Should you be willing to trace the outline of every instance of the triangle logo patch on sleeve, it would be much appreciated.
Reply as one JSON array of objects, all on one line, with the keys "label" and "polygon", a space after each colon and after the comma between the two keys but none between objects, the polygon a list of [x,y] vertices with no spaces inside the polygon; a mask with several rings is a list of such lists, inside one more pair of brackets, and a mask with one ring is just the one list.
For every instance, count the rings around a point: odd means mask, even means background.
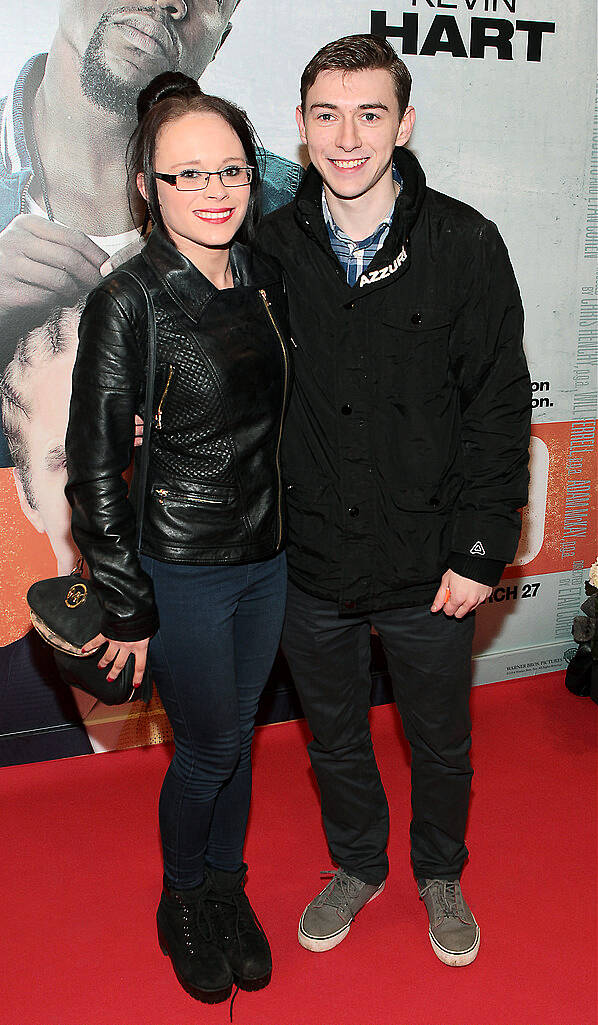
[{"label": "triangle logo patch on sleeve", "polygon": [[484,547],[481,541],[476,541],[470,550],[470,554],[472,555],[485,556],[486,554]]}]

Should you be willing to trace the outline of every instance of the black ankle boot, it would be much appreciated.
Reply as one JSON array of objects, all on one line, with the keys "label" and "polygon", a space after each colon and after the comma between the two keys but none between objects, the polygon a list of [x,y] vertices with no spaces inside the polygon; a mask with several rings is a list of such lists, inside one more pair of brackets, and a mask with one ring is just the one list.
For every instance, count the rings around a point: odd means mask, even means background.
[{"label": "black ankle boot", "polygon": [[272,959],[268,941],[245,893],[245,882],[247,865],[243,864],[236,873],[206,868],[206,879],[207,887],[204,899],[206,913],[211,925],[213,938],[226,957],[238,986],[244,990],[256,990],[267,986],[271,979]]},{"label": "black ankle boot", "polygon": [[207,887],[207,880],[201,886],[186,890],[174,890],[164,878],[163,890],[157,913],[158,938],[162,952],[170,957],[174,971],[182,987],[194,998],[207,1003],[215,1003],[228,999],[232,989],[232,973],[227,960],[219,946],[212,938],[210,925],[203,908],[202,899]]}]

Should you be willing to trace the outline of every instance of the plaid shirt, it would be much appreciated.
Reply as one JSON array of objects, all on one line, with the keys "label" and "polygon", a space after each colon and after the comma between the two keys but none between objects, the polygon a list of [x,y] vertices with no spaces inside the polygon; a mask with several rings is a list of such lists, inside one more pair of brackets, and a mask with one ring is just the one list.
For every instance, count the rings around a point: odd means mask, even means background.
[{"label": "plaid shirt", "polygon": [[[375,255],[383,245],[388,235],[393,218],[394,202],[386,217],[369,237],[361,241],[354,241],[336,224],[330,212],[325,196],[323,186],[322,191],[322,209],[324,219],[328,232],[332,249],[345,271],[347,282],[351,288],[355,285],[361,274],[365,272]],[[402,180],[396,167],[393,166],[393,180],[399,184],[399,192],[402,186]]]}]

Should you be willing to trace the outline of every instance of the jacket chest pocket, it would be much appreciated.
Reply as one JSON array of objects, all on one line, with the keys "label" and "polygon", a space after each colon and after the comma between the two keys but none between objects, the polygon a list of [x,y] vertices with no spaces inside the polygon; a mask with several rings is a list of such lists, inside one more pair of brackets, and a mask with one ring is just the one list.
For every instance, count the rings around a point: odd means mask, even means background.
[{"label": "jacket chest pocket", "polygon": [[449,342],[451,323],[451,314],[448,308],[413,306],[396,311],[383,313],[380,320],[380,335],[379,344],[384,363],[384,373],[380,379],[381,384],[392,390],[393,394],[414,395],[429,392],[436,395],[447,386],[450,376]]}]

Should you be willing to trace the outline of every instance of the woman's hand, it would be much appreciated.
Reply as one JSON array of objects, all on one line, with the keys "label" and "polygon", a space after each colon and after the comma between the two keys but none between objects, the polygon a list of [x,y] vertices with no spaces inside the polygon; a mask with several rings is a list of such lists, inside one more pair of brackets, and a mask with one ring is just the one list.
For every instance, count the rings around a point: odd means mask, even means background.
[{"label": "woman's hand", "polygon": [[134,654],[135,662],[135,670],[133,680],[133,687],[139,687],[142,681],[147,659],[147,653],[150,637],[138,641],[130,642],[110,640],[100,633],[85,644],[82,648],[83,653],[91,652],[107,642],[108,646],[98,664],[98,668],[104,668],[112,662],[112,666],[107,676],[108,682],[113,682],[117,677],[127,661],[130,654]]}]

